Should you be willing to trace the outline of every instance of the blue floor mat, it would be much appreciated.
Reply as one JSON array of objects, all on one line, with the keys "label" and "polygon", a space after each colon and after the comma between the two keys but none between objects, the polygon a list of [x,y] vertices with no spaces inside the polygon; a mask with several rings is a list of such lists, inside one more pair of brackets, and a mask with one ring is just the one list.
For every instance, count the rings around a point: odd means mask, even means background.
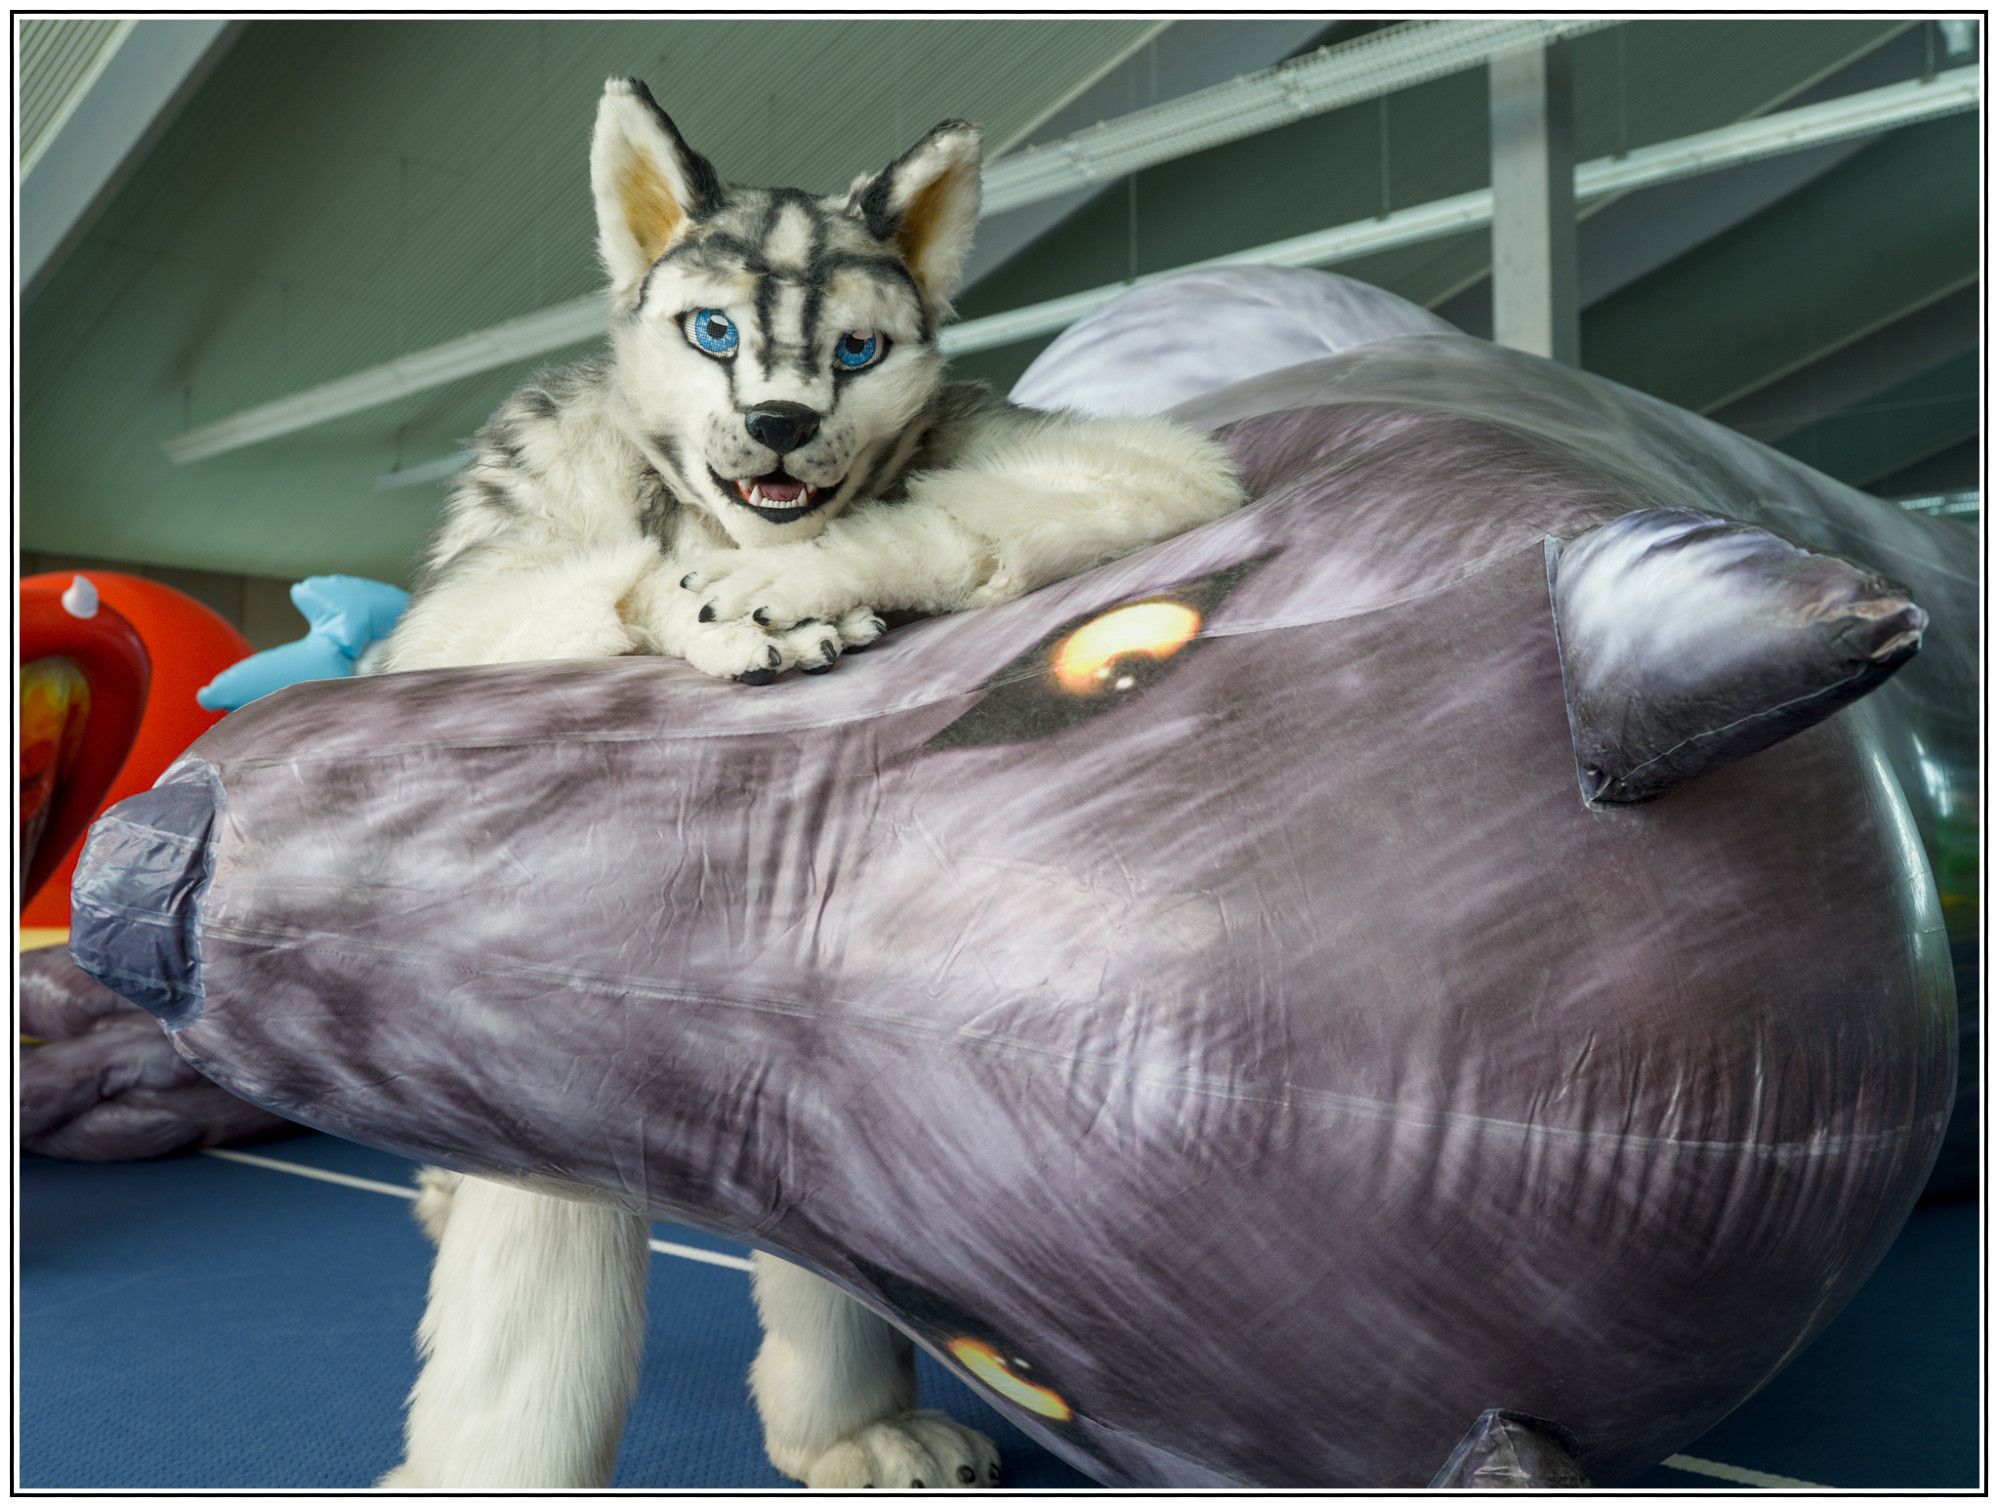
[{"label": "blue floor mat", "polygon": [[[400,1198],[218,1158],[192,1157],[159,1163],[92,1166],[28,1159],[21,1164],[20,1479],[23,1488],[339,1488],[365,1485],[398,1459],[401,1402],[415,1374],[410,1339],[422,1307],[429,1249]],[[1969,1487],[1979,1483],[1977,1207],[1968,1202],[1920,1209],[1877,1274],[1823,1336],[1761,1394],[1640,1486],[1723,1488],[1727,1469],[1842,1487]],[[649,1346],[615,1481],[622,1487],[780,1487],[786,1482],[765,1462],[743,1380],[757,1340],[745,1274],[735,1269],[661,1255],[653,1263]],[[926,1357],[923,1398],[994,1436],[1012,1487],[1084,1487],[1090,1482],[1020,1435]],[[407,1162],[328,1137],[312,1136],[251,1150],[257,1157],[404,1187],[413,1173]],[[709,1252],[740,1253],[732,1244],[664,1225],[655,1235]]]}]

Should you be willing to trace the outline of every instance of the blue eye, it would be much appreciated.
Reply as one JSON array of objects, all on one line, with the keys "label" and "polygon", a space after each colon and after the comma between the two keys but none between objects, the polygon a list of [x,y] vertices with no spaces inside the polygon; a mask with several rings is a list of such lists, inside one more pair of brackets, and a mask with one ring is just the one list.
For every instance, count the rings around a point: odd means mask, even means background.
[{"label": "blue eye", "polygon": [[713,356],[724,358],[734,355],[739,344],[739,333],[733,322],[721,310],[709,308],[695,311],[686,317],[686,333],[689,340],[701,350]]},{"label": "blue eye", "polygon": [[862,331],[849,331],[840,336],[834,348],[834,360],[837,366],[847,371],[857,371],[873,364],[885,352],[886,344],[883,338],[872,332]]}]

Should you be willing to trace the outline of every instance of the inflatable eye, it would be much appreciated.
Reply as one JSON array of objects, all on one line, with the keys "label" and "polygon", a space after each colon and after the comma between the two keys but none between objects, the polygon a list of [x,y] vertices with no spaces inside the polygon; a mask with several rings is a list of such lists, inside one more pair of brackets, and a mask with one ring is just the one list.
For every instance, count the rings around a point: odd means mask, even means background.
[{"label": "inflatable eye", "polygon": [[949,1342],[948,1351],[973,1377],[1009,1401],[1045,1418],[1061,1422],[1070,1420],[1073,1412],[1063,1398],[1053,1391],[1020,1377],[1017,1371],[1018,1362],[1012,1363],[988,1343],[971,1337],[959,1337]]},{"label": "inflatable eye", "polygon": [[732,357],[739,347],[740,337],[737,328],[725,313],[718,309],[709,308],[695,311],[685,317],[685,332],[689,342],[704,352],[720,359]]},{"label": "inflatable eye", "polygon": [[1152,597],[1109,607],[1058,628],[1002,667],[986,684],[982,696],[917,748],[927,751],[1016,744],[1055,736],[1131,705],[1152,684],[1201,651],[1201,634],[1209,619],[1243,581],[1274,557],[1271,551],[1178,585]]},{"label": "inflatable eye", "polygon": [[1132,604],[1110,610],[1077,628],[1057,645],[1050,659],[1050,671],[1059,688],[1074,695],[1085,696],[1132,689],[1138,679],[1131,663],[1136,659],[1164,661],[1176,654],[1196,635],[1202,624],[1202,614],[1184,602],[1161,600]]},{"label": "inflatable eye", "polygon": [[850,372],[862,370],[872,365],[886,353],[887,340],[875,333],[867,331],[848,331],[839,337],[834,347],[834,362],[839,369]]}]

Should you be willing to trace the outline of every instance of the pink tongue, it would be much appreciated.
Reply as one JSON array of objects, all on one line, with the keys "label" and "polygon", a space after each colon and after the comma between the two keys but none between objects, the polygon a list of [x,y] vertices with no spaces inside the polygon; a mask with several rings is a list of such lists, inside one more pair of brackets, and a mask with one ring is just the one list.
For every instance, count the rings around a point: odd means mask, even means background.
[{"label": "pink tongue", "polygon": [[756,485],[767,502],[789,504],[797,502],[806,491],[806,484],[795,478],[766,476],[757,479]]}]

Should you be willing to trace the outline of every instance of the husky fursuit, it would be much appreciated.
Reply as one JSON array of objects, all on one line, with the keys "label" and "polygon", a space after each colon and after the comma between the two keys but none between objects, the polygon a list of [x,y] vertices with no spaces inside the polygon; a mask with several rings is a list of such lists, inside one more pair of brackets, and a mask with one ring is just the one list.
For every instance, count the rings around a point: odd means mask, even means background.
[{"label": "husky fursuit", "polygon": [[[610,355],[526,385],[486,425],[426,556],[416,595],[383,655],[383,670],[642,653],[678,656],[706,674],[762,685],[790,667],[816,673],[883,633],[883,611],[944,612],[1003,601],[1228,513],[1243,502],[1239,479],[1218,444],[1166,421],[1033,414],[946,377],[937,341],[978,220],[980,149],[975,127],[947,121],[887,167],[835,196],[727,185],[636,80],[611,80],[596,115],[591,171],[602,256],[611,278]],[[418,1214],[439,1245],[418,1343],[425,1362],[409,1400],[405,1460],[383,1484],[437,1489],[606,1485],[638,1368],[648,1256],[646,1222],[622,1210],[428,1170]],[[749,1378],[775,1467],[815,1487],[949,1488],[997,1483],[998,1455],[984,1436],[917,1406],[912,1348],[893,1327],[815,1275],[759,1255],[752,1287],[766,1333]]]}]

